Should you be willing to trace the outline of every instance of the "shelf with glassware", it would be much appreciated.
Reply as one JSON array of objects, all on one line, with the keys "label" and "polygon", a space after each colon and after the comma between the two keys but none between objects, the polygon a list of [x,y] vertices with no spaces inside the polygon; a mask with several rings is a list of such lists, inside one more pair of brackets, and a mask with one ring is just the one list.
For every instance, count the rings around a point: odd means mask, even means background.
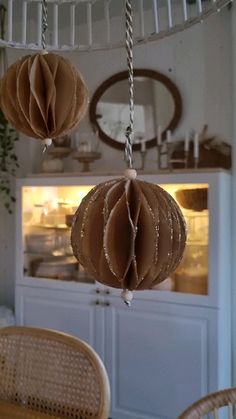
[{"label": "shelf with glassware", "polygon": [[[81,197],[85,195],[89,188],[70,188],[66,190],[62,187],[43,187],[23,187],[22,194],[23,221],[22,225],[23,231],[24,259],[24,273],[25,277],[44,278],[55,280],[94,283],[94,279],[88,276],[81,266],[79,266],[73,255],[70,243],[70,230],[74,213],[76,209],[76,198],[81,201]],[[70,196],[74,196],[74,200],[70,198]]]},{"label": "shelf with glassware", "polygon": [[[19,210],[18,230],[19,242],[23,242],[23,248],[18,250],[18,272],[24,272],[21,278],[17,277],[17,282],[30,280],[38,281],[47,279],[49,284],[56,280],[62,282],[95,284],[94,279],[89,276],[74,258],[70,244],[70,229],[74,213],[81,200],[92,187],[107,178],[107,176],[92,176],[68,177],[64,178],[56,177],[38,177],[25,179],[18,181],[19,200],[22,204]],[[218,275],[214,268],[214,262],[210,259],[214,256],[210,248],[215,247],[215,237],[226,234],[221,231],[223,227],[217,223],[216,217],[219,217],[218,199],[224,192],[220,186],[222,182],[229,182],[230,175],[223,171],[215,171],[205,172],[200,170],[194,173],[182,171],[173,173],[141,175],[140,179],[146,180],[158,183],[168,191],[178,201],[184,214],[188,229],[188,237],[186,249],[181,263],[174,273],[162,283],[154,287],[155,291],[163,291],[156,293],[149,291],[140,291],[136,294],[141,298],[173,300],[178,293],[180,301],[193,301],[197,297],[201,298],[204,305],[209,303],[209,298],[213,298],[215,293],[212,283]],[[120,292],[114,289],[114,293]],[[216,256],[218,251],[216,247]]]},{"label": "shelf with glassware", "polygon": [[[42,278],[88,282],[94,282],[92,278],[87,275],[80,264],[78,264],[73,255],[70,243],[70,228],[76,207],[75,195],[81,197],[91,186],[82,190],[78,187],[66,189],[62,187],[54,188],[37,187],[36,194],[29,188],[23,188],[23,229],[25,262],[24,269],[25,274],[35,277]],[[198,294],[207,294],[208,262],[207,264],[208,230],[207,185],[188,185],[188,190],[185,185],[180,186],[172,184],[164,187],[181,202],[189,230],[189,237],[184,258],[180,266],[171,278],[167,278],[164,284],[158,285],[157,289],[173,290],[183,292],[190,292]],[[196,260],[202,273],[201,277],[194,281],[195,269],[194,265]],[[179,280],[183,277],[186,281]]]}]

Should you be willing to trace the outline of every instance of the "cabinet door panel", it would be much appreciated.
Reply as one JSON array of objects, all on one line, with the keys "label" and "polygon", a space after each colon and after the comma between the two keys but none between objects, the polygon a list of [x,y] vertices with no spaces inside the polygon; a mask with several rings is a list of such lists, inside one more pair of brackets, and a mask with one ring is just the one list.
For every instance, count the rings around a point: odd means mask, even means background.
[{"label": "cabinet door panel", "polygon": [[54,291],[34,288],[18,287],[17,296],[17,322],[23,325],[55,329],[76,336],[90,344],[100,353],[99,347],[101,346],[99,343],[100,336],[97,332],[97,322],[100,322],[100,328],[102,328],[102,323],[99,317],[99,312],[92,300],[90,295],[74,293]]},{"label": "cabinet door panel", "polygon": [[173,305],[162,305],[156,313],[148,311],[148,306],[127,310],[118,302],[116,308],[113,304],[107,317],[107,366],[111,381],[113,402],[112,419],[139,418],[175,418],[190,403],[208,391],[208,375],[209,371],[208,352],[208,334],[209,320],[207,316],[201,315],[191,315],[191,309],[187,314],[178,307],[173,313]]}]

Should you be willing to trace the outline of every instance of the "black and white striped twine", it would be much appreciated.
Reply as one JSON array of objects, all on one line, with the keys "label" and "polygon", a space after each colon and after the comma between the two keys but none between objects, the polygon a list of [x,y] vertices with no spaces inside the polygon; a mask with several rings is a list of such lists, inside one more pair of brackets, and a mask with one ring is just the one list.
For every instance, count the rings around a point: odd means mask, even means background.
[{"label": "black and white striped twine", "polygon": [[129,95],[130,95],[129,100],[129,111],[130,123],[126,131],[125,155],[125,159],[129,168],[132,168],[132,147],[133,141],[134,119],[134,81],[133,58],[133,24],[132,11],[131,0],[126,0],[126,9],[125,16],[126,32],[125,36],[126,40],[126,48],[128,71]]},{"label": "black and white striped twine", "polygon": [[45,0],[43,0],[42,5],[42,46],[43,50],[46,50],[46,32],[48,28],[47,17],[48,12],[47,7],[47,1]]}]

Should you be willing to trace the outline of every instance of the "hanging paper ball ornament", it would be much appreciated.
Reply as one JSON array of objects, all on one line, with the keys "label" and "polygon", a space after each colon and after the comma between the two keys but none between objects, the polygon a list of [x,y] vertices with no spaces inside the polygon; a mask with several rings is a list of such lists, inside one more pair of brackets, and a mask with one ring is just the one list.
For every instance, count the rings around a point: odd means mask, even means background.
[{"label": "hanging paper ball ornament", "polygon": [[50,145],[50,139],[60,137],[71,131],[80,121],[84,115],[87,108],[88,100],[88,93],[82,76],[68,60],[58,55],[52,53],[48,53],[44,52],[30,56],[26,56],[10,66],[1,81],[0,90],[0,106],[7,120],[11,123],[14,128],[28,136],[44,140],[46,145]]},{"label": "hanging paper ball ornament", "polygon": [[167,192],[157,185],[135,179],[136,171],[129,169],[123,178],[108,181],[100,184],[91,190],[82,201],[74,217],[71,236],[71,241],[74,254],[83,267],[100,282],[108,286],[123,289],[123,299],[129,305],[132,298],[130,291],[149,289],[164,280],[178,265],[182,257],[186,241],[186,225],[180,209],[176,202]]}]

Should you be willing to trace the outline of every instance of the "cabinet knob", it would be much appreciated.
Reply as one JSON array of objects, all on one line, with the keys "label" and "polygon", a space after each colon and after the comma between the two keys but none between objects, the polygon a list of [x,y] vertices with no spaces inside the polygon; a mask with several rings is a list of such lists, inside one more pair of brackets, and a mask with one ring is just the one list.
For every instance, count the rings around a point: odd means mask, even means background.
[{"label": "cabinet knob", "polygon": [[97,288],[95,292],[98,294],[100,294],[100,292],[101,292],[99,288]]},{"label": "cabinet knob", "polygon": [[109,301],[105,301],[103,305],[109,307],[110,306],[110,302]]},{"label": "cabinet knob", "polygon": [[96,300],[95,303],[95,305],[100,305],[100,301],[98,300]]},{"label": "cabinet knob", "polygon": [[107,288],[104,292],[104,294],[109,295],[110,295],[110,290],[108,289]]}]

